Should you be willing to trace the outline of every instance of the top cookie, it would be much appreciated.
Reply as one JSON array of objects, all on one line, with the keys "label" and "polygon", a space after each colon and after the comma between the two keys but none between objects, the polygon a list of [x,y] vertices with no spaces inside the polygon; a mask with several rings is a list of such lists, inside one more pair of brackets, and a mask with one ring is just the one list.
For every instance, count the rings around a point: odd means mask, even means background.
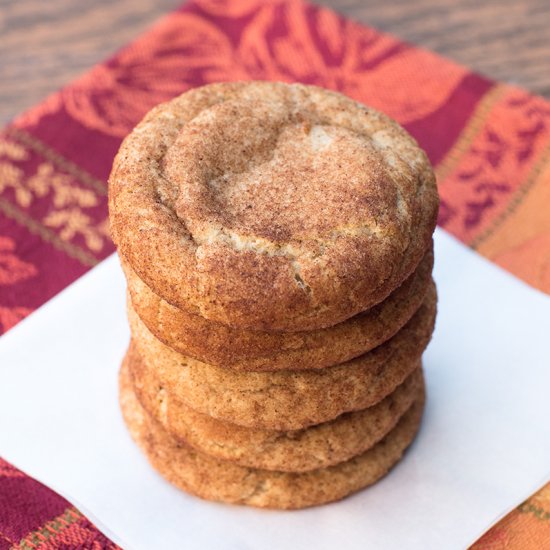
[{"label": "top cookie", "polygon": [[232,326],[252,329],[293,331],[318,329],[336,324],[380,302],[413,271],[429,245],[436,220],[438,200],[434,176],[425,154],[403,128],[386,116],[337,93],[306,85],[259,82],[214,84],[195,89],[153,109],[124,141],[113,165],[109,186],[111,233],[120,251],[140,277],[162,298],[177,307]]}]

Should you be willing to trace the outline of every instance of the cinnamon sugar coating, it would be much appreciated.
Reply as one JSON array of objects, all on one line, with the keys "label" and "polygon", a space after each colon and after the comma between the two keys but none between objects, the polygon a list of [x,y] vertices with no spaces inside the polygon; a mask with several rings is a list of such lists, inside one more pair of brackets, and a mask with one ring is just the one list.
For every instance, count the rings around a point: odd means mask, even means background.
[{"label": "cinnamon sugar coating", "polygon": [[436,219],[438,200],[433,172],[423,151],[397,123],[376,111],[335,92],[298,84],[254,82],[214,84],[192,90],[152,110],[125,140],[115,160],[108,187],[112,237],[129,265],[156,294],[172,305],[229,326],[258,330],[313,330],[335,325],[381,302],[413,272],[429,246]]},{"label": "cinnamon sugar coating", "polygon": [[129,300],[133,308],[147,327],[157,338],[176,351],[207,363],[237,370],[272,371],[283,369],[314,369],[328,367],[350,360],[369,351],[391,338],[412,316],[419,308],[430,286],[433,263],[433,253],[431,247],[414,273],[382,302],[363,312],[328,328],[309,331],[289,332],[277,332],[257,331],[229,327],[221,323],[210,321],[170,305],[155,294],[135,273],[123,259],[122,264],[128,282]]},{"label": "cinnamon sugar coating", "polygon": [[196,411],[189,407],[175,394],[165,389],[155,375],[154,371],[144,368],[143,362],[134,348],[130,347],[121,368],[127,370],[137,397],[144,408],[171,436],[208,455],[247,467],[278,471],[303,472],[330,466],[350,459],[364,452],[373,446],[387,434],[420,395],[423,385],[422,371],[420,366],[389,395],[369,408],[341,415],[333,420],[300,430],[282,431],[248,428],[220,420]]},{"label": "cinnamon sugar coating", "polygon": [[242,372],[206,364],[175,352],[156,339],[139,320],[130,308],[128,312],[133,339],[132,343],[143,360],[143,368],[154,376],[165,390],[174,395],[190,408],[223,421],[255,429],[295,430],[331,420],[344,413],[364,409],[375,404],[394,391],[417,367],[423,352],[430,340],[433,330],[436,311],[436,292],[433,283],[427,293],[424,303],[410,321],[390,340],[370,352],[342,364],[315,370],[288,370],[273,372]]},{"label": "cinnamon sugar coating", "polygon": [[120,400],[123,416],[132,437],[141,448],[154,468],[169,481],[181,489],[205,499],[223,502],[278,509],[299,509],[339,500],[374,483],[386,474],[400,459],[419,429],[424,405],[424,395],[404,414],[395,427],[378,443],[365,452],[349,460],[329,467],[298,473],[265,470],[240,466],[229,461],[218,459],[197,451],[172,437],[141,406],[128,379],[121,375],[120,382]]}]

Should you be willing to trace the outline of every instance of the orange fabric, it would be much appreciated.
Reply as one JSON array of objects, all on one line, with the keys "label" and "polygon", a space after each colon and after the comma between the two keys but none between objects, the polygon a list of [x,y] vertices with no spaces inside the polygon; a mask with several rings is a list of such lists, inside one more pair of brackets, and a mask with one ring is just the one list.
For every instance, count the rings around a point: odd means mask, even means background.
[{"label": "orange fabric", "polygon": [[550,483],[519,506],[493,527],[471,547],[471,550],[544,550],[550,548]]},{"label": "orange fabric", "polygon": [[545,100],[509,86],[500,85],[492,94],[491,105],[483,111],[481,123],[474,117],[470,123],[478,126],[461,143],[457,142],[448,155],[436,168],[439,174],[439,187],[444,206],[439,220],[445,228],[485,256],[546,293],[550,292],[550,104]]}]

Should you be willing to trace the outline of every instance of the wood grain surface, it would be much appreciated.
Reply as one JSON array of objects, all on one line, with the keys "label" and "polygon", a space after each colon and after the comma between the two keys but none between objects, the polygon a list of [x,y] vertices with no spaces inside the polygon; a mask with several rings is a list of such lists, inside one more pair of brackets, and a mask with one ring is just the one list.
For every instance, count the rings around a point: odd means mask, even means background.
[{"label": "wood grain surface", "polygon": [[[137,35],[159,16],[179,5],[181,0],[0,0],[0,125],[27,108],[110,54]],[[517,84],[550,98],[550,0],[317,0],[322,3],[358,20],[445,55],[494,78]]]}]

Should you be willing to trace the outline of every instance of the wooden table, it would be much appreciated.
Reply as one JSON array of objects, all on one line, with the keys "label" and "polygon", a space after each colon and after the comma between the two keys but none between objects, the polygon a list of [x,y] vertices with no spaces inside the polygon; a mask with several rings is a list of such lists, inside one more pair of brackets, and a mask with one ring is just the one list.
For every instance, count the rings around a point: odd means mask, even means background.
[{"label": "wooden table", "polygon": [[[147,27],[155,18],[181,4],[181,0],[0,0],[0,124],[32,105],[126,43]],[[409,0],[317,0],[360,21],[441,53],[492,77],[521,85],[537,93],[550,97],[550,40],[547,33],[550,23],[550,0]]]}]

